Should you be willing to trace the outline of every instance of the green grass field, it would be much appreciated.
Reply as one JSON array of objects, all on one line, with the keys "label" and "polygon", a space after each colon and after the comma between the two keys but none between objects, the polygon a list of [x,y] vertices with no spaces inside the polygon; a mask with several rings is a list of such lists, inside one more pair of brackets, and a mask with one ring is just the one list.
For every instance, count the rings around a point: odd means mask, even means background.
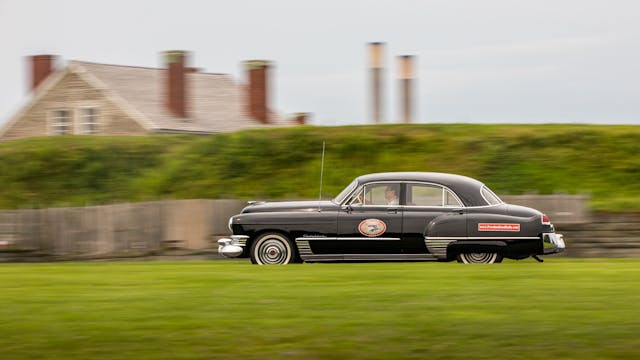
[{"label": "green grass field", "polygon": [[0,359],[270,359],[274,358],[339,359],[435,358],[444,359],[534,359],[573,358],[577,359],[636,358],[640,355],[640,260],[584,260],[552,258],[541,264],[528,260],[485,266],[437,263],[306,264],[270,267],[251,266],[248,261],[117,262],[18,264],[0,264]]}]

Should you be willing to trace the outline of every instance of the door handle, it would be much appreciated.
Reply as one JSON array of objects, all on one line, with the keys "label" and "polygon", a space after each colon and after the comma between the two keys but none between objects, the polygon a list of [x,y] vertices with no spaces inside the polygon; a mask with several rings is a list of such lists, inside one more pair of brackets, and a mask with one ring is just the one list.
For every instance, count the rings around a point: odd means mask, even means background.
[{"label": "door handle", "polygon": [[388,208],[387,211],[387,213],[392,214],[397,214],[398,212],[398,208]]},{"label": "door handle", "polygon": [[461,215],[464,214],[464,209],[453,209],[453,212]]}]

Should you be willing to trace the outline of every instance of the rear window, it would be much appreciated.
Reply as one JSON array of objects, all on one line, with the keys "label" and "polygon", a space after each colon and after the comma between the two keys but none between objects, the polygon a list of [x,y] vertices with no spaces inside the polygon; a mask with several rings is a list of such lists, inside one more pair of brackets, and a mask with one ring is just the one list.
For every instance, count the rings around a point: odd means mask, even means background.
[{"label": "rear window", "polygon": [[502,200],[490,190],[485,186],[483,186],[481,190],[482,195],[484,199],[488,202],[489,205],[496,205],[502,203]]}]

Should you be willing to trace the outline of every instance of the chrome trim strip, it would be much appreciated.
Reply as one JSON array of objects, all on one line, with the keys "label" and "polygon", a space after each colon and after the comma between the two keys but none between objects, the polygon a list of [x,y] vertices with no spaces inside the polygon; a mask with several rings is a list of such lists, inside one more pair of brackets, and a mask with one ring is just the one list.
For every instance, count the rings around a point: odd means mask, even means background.
[{"label": "chrome trim strip", "polygon": [[[450,206],[445,205],[445,193],[443,189],[442,193],[442,205],[438,206],[421,206],[424,207],[449,208],[465,208],[464,204],[455,192],[448,187],[444,185],[436,183],[420,181],[414,181],[406,180],[401,182],[405,184],[421,184],[430,185],[444,189],[445,189],[451,193],[459,203],[460,205],[454,206],[456,205],[448,205]],[[406,204],[402,206],[413,208],[415,205],[406,205]],[[418,207],[420,206],[415,206]]]},{"label": "chrome trim strip", "polygon": [[406,260],[437,260],[437,257],[430,254],[319,254],[315,255],[305,256],[301,258],[306,261],[339,261],[343,260],[350,261],[369,261],[374,260],[383,261]]},{"label": "chrome trim strip", "polygon": [[419,260],[425,260],[436,259],[436,257],[430,254],[344,254],[343,256],[344,260],[406,260],[410,259]]},{"label": "chrome trim strip", "polygon": [[298,249],[299,255],[303,258],[306,256],[313,255],[313,253],[310,247],[309,241],[307,240],[296,239],[296,244]]},{"label": "chrome trim strip", "polygon": [[447,210],[452,210],[450,211],[467,209],[470,207],[458,206],[451,205],[443,206],[436,206],[416,205],[401,205],[401,208],[406,209],[414,210],[431,209],[439,209],[444,212]]},{"label": "chrome trim strip", "polygon": [[336,261],[343,260],[343,259],[342,255],[336,254],[315,254],[313,255],[301,255],[301,259],[305,261]]},{"label": "chrome trim strip", "polygon": [[454,238],[449,238],[445,239],[441,238],[433,238],[425,237],[425,244],[430,253],[434,256],[442,259],[446,258],[447,254],[447,248],[450,243],[458,240]]},{"label": "chrome trim strip", "polygon": [[[354,198],[355,194],[357,193],[365,187],[371,184],[386,184],[388,183],[399,184],[402,182],[399,180],[385,180],[381,181],[373,181],[371,182],[358,184],[354,190],[346,197],[341,205],[352,205]],[[378,206],[381,207],[388,207],[388,205],[363,205],[360,207],[369,207],[369,208]],[[393,206],[399,206],[398,204]]]},{"label": "chrome trim strip", "polygon": [[425,237],[425,242],[427,239],[432,240],[536,240],[541,238],[539,237],[495,237],[491,236],[493,237]]},{"label": "chrome trim strip", "polygon": [[348,241],[369,240],[392,241],[400,241],[402,238],[390,237],[300,237],[294,240],[299,241],[307,240],[305,241],[314,240],[312,241],[321,240],[343,240]]},{"label": "chrome trim strip", "polygon": [[[499,205],[504,204],[504,201],[485,185],[483,183],[482,186],[480,190],[481,197],[484,199],[487,204],[492,205]],[[494,195],[499,202],[498,204],[491,204],[491,202],[487,200],[483,193],[482,189],[485,189],[493,195]]]},{"label": "chrome trim strip", "polygon": [[245,235],[231,235],[231,237],[230,237],[234,242],[235,245],[242,246],[242,247],[246,246],[246,243],[249,238],[249,236]]},{"label": "chrome trim strip", "polygon": [[[366,183],[358,184],[355,189],[348,194],[340,205],[352,205],[352,201],[354,197],[354,195],[364,188],[366,186],[373,184],[384,184],[388,183],[401,184],[420,184],[431,185],[445,189],[452,193],[461,205],[459,206],[430,206],[428,207],[447,208],[457,207],[467,208],[455,192],[448,187],[444,185],[436,183],[430,182],[421,181],[403,180],[383,180],[381,181],[374,181]],[[362,205],[362,207],[372,208],[381,207],[385,208],[390,206],[386,205]],[[408,207],[415,207],[410,205],[395,205],[401,208]],[[443,192],[443,205],[444,203],[444,190]]]},{"label": "chrome trim strip", "polygon": [[402,240],[400,238],[392,237],[337,237],[336,240],[344,240],[348,241],[361,240],[371,240],[390,241],[398,241]]},{"label": "chrome trim strip", "polygon": [[378,208],[385,209],[393,207],[394,208],[400,208],[405,207],[402,205],[348,205],[353,207],[356,209],[360,209],[364,208],[371,209],[376,209]]},{"label": "chrome trim strip", "polygon": [[504,203],[490,205],[486,205],[472,206],[467,207],[468,209],[483,208],[494,207],[503,205],[507,205],[509,204],[502,202]]},{"label": "chrome trim strip", "polygon": [[[462,205],[461,207],[468,209],[481,208],[498,206],[507,204],[496,194],[484,184],[482,184],[480,191],[482,199],[487,203],[487,205],[469,206],[464,205],[455,192],[454,193],[451,189],[444,185],[430,182],[415,181],[407,180],[387,180],[385,181],[375,181],[368,183],[362,183],[357,185],[343,200],[344,201],[338,205],[349,205],[348,202],[353,198],[354,194],[360,190],[365,185],[377,183],[411,183],[428,184],[440,186],[447,189],[453,193]],[[490,204],[487,200],[482,193],[482,187],[485,187],[497,197],[501,202],[498,204]],[[406,206],[408,205],[400,205],[400,209]],[[367,205],[372,207],[377,205]]]}]

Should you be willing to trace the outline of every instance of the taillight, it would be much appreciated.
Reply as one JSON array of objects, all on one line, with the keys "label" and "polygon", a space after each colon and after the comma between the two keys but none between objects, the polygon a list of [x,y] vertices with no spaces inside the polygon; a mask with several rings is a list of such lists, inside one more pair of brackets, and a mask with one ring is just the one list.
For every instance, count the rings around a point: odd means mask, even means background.
[{"label": "taillight", "polygon": [[542,214],[541,219],[542,224],[545,225],[549,225],[551,224],[550,220],[546,214]]}]

